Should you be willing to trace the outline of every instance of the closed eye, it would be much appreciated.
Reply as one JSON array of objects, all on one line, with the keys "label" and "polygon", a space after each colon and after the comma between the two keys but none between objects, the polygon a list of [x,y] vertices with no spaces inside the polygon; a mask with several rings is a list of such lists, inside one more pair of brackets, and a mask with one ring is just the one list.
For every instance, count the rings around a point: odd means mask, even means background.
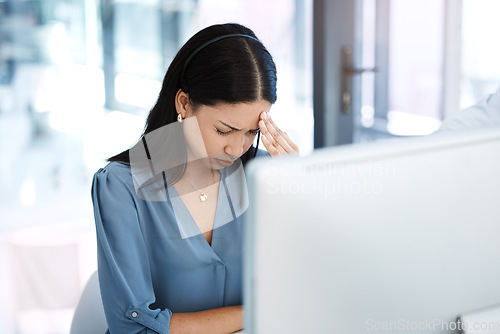
[{"label": "closed eye", "polygon": [[[216,132],[220,135],[224,135],[222,136],[228,135],[233,132],[235,131],[233,130],[227,131],[225,132],[220,130],[216,128],[215,127]],[[261,131],[258,129],[256,130],[249,130],[249,133],[252,135],[256,135]]]},{"label": "closed eye", "polygon": [[222,131],[216,128],[216,130],[219,135],[223,135],[224,136],[230,134],[232,131],[233,133],[233,130],[225,132]]}]

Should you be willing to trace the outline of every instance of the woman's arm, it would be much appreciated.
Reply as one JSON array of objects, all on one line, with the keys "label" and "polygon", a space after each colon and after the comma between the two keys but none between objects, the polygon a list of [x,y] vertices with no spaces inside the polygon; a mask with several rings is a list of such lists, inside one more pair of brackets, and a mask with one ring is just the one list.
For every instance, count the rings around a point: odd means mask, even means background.
[{"label": "woman's arm", "polygon": [[175,334],[195,334],[199,333],[210,334],[215,334],[232,333],[242,329],[243,327],[243,306],[230,306],[191,313],[173,313],[170,322],[170,333]]},{"label": "woman's arm", "polygon": [[95,173],[92,185],[92,197],[96,227],[98,263],[98,274],[102,301],[109,330],[111,334],[153,333],[168,334],[170,318],[172,313],[169,309],[149,308],[156,301],[146,245],[144,240],[138,216],[135,199],[133,195],[134,189],[127,181],[105,169],[101,168]]}]

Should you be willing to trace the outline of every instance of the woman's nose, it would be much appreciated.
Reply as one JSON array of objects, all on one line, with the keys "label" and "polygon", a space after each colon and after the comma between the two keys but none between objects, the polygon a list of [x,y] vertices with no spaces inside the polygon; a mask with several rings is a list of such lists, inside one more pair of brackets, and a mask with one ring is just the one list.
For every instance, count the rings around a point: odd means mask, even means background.
[{"label": "woman's nose", "polygon": [[245,143],[244,138],[243,136],[237,136],[239,137],[230,138],[226,146],[225,153],[236,157],[240,157],[244,152],[244,147]]}]

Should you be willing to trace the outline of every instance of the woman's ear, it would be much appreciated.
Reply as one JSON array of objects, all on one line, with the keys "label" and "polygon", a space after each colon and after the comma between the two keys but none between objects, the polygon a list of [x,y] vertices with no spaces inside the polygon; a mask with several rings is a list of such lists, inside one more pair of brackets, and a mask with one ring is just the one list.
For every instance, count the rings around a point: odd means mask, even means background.
[{"label": "woman's ear", "polygon": [[186,93],[181,89],[179,89],[175,97],[175,107],[178,114],[181,114],[183,118],[185,118],[189,116],[191,110],[190,106],[190,102],[188,93]]}]

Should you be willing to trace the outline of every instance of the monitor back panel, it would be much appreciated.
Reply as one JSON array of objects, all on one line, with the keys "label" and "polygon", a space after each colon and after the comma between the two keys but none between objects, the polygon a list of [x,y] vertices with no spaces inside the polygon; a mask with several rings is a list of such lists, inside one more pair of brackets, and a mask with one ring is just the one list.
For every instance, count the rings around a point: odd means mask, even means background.
[{"label": "monitor back panel", "polygon": [[452,333],[456,328],[455,318],[461,313],[500,302],[500,129],[452,136],[436,136],[323,149],[306,158],[263,159],[251,163],[247,171],[250,199],[250,206],[245,219],[245,275],[246,333],[270,334],[283,333],[405,333],[409,332]]}]

